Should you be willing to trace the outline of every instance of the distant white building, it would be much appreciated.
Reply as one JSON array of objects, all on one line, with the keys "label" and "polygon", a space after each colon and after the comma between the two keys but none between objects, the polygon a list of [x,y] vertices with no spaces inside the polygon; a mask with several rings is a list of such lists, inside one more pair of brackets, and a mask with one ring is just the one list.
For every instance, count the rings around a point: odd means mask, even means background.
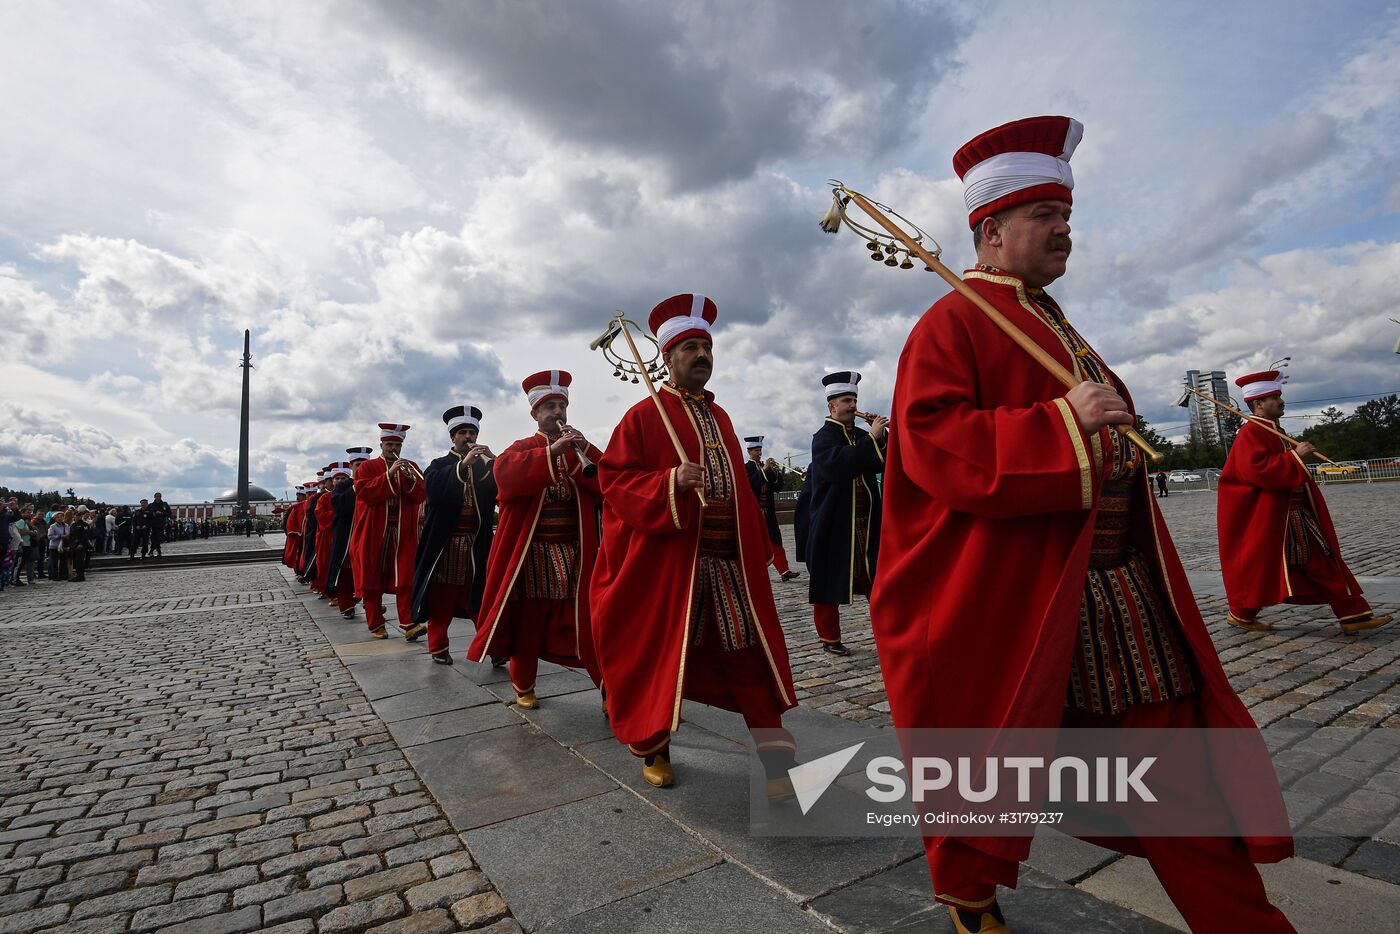
[{"label": "distant white building", "polygon": [[[1234,438],[1234,430],[1228,420],[1228,414],[1224,410],[1197,396],[1191,394],[1189,404],[1191,437],[1209,445],[1230,444]],[[1228,405],[1232,405],[1227,376],[1224,371],[1204,371],[1192,369],[1186,372],[1185,385]]]}]

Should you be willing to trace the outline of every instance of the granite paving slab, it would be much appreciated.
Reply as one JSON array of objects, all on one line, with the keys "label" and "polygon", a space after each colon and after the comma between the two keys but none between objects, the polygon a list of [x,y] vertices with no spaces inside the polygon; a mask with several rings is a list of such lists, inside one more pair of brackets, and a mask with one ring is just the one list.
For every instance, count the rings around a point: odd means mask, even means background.
[{"label": "granite paving slab", "polygon": [[773,934],[830,934],[830,928],[797,904],[784,898],[736,865],[725,863],[540,929],[549,934],[733,934],[738,931],[769,932]]},{"label": "granite paving slab", "polygon": [[388,725],[391,734],[399,745],[406,748],[520,724],[520,716],[510,708],[499,704],[487,704],[468,708],[454,710],[393,722]]},{"label": "granite paving slab", "polygon": [[[452,674],[445,666],[436,666],[429,662],[417,676],[423,686],[377,700],[372,700],[375,712],[386,723],[488,704],[500,703],[497,698],[482,688]],[[406,686],[413,686],[413,680],[406,678]]]},{"label": "granite paving slab", "polygon": [[[537,675],[535,689],[536,696],[542,700],[581,691],[596,691],[596,687],[586,674],[580,671],[569,669],[562,669],[547,673],[542,672]],[[493,680],[481,685],[504,701],[513,702],[516,695],[508,676],[504,681]]]},{"label": "granite paving slab", "polygon": [[[946,907],[933,901],[927,864],[921,856],[899,866],[812,901],[810,911],[848,934],[952,934],[954,929]],[[999,900],[1011,929],[1019,934],[1098,934],[1172,934],[1174,928],[1116,905],[1108,904],[1032,869],[1022,868],[1017,889],[999,889]]]},{"label": "granite paving slab", "polygon": [[606,715],[601,708],[601,697],[596,691],[586,690],[543,698],[538,709],[528,711],[515,708],[518,713],[561,744],[571,747],[601,740],[615,741]]},{"label": "granite paving slab", "polygon": [[654,789],[642,779],[639,761],[616,741],[607,740],[580,746],[577,751],[618,781],[642,794],[648,802],[740,863],[794,897],[805,900],[894,865],[922,851],[917,837],[826,838],[804,837],[759,837],[750,834],[751,753],[733,742],[695,726],[678,734],[672,745],[672,761],[678,778],[675,787]]},{"label": "granite paving slab", "polygon": [[702,870],[721,862],[720,854],[699,841],[632,794],[621,789],[469,832],[464,837],[478,862],[510,904],[518,921],[528,930],[534,930]]},{"label": "granite paving slab", "polygon": [[528,723],[407,747],[405,754],[428,786],[457,830],[465,831],[576,801],[616,789],[617,783],[580,758],[574,755]]}]

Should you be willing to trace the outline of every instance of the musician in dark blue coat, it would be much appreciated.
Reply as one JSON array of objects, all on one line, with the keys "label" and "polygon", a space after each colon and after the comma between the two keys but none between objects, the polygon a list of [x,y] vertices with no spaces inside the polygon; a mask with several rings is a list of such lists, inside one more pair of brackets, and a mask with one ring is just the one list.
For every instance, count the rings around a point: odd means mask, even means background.
[{"label": "musician in dark blue coat", "polygon": [[782,483],[782,468],[770,457],[765,464],[762,458],[763,436],[746,436],[744,440],[749,460],[745,464],[747,479],[763,514],[771,546],[770,562],[783,581],[789,581],[799,576],[798,572],[791,570],[783,546],[781,532],[776,513],[775,495]]},{"label": "musician in dark blue coat", "polygon": [[849,654],[841,639],[839,607],[850,604],[857,593],[868,597],[876,571],[881,515],[879,476],[883,471],[888,419],[874,416],[869,432],[856,426],[859,372],[840,371],[823,378],[829,414],[821,428],[813,435],[811,464],[799,500],[796,524],[798,558],[806,563],[809,571],[809,601],[813,606],[815,628],[826,652],[837,656]]},{"label": "musician in dark blue coat", "polygon": [[423,474],[426,497],[424,522],[415,559],[412,610],[413,623],[427,625],[429,653],[436,663],[452,665],[447,630],[453,618],[475,618],[480,610],[486,579],[486,568],[494,531],[497,490],[491,463],[495,456],[488,447],[477,443],[482,412],[474,406],[455,406],[443,414],[453,446],[447,454],[432,461]]},{"label": "musician in dark blue coat", "polygon": [[329,567],[325,594],[335,594],[337,606],[345,619],[353,618],[355,603],[353,573],[349,557],[349,551],[355,506],[355,493],[353,481],[354,470],[371,456],[373,450],[368,447],[353,447],[347,449],[348,460],[337,472],[336,484],[330,494],[334,515]]}]

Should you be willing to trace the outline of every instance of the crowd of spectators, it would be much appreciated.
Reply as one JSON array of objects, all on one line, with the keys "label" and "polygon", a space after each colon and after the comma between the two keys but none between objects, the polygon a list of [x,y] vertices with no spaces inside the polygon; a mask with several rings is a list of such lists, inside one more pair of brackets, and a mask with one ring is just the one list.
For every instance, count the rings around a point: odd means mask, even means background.
[{"label": "crowd of spectators", "polygon": [[150,499],[142,499],[137,507],[77,504],[46,508],[13,495],[0,501],[0,590],[31,585],[38,581],[83,582],[92,556],[125,554],[128,563],[162,558],[163,543],[224,535],[262,535],[267,528],[280,528],[262,516],[254,519],[175,519],[159,491]]}]

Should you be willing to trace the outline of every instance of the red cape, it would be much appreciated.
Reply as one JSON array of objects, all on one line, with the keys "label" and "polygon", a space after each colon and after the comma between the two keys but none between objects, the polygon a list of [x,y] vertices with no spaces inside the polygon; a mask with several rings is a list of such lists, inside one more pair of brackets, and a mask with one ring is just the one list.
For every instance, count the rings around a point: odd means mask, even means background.
[{"label": "red cape", "polygon": [[302,538],[307,502],[303,500],[292,505],[284,515],[284,530],[286,538],[282,563],[293,570],[297,570],[300,558],[302,546]]},{"label": "red cape", "polygon": [[[685,668],[691,600],[699,550],[701,512],[697,497],[674,486],[674,469],[680,462],[653,401],[646,398],[629,409],[614,432],[598,467],[604,499],[603,543],[592,578],[591,595],[594,638],[614,734],[621,743],[634,744],[680,726],[683,692],[735,711],[738,704],[718,702],[729,692],[724,685],[687,685]],[[766,570],[772,548],[758,503],[747,489],[743,455],[729,417],[707,392],[734,478],[741,571],[748,600],[773,677],[772,688],[782,710],[793,708],[795,695],[786,647]],[[660,396],[691,463],[702,463],[700,433],[673,387],[661,386]]]},{"label": "red cape", "polygon": [[[1055,728],[1061,724],[1100,487],[1112,451],[1107,429],[1087,437],[1063,396],[1066,390],[966,299],[954,292],[940,300],[917,322],[899,359],[886,464],[880,564],[871,599],[871,617],[896,728]],[[1207,727],[1255,729],[1255,724],[1226,678],[1143,470],[1136,472],[1132,543],[1146,558],[1197,666],[1200,707]],[[1079,363],[1032,305],[1019,278],[973,271],[964,274],[968,284],[1073,373]],[[1030,839],[978,837],[960,841],[1001,859],[1024,860]],[[1276,861],[1292,854],[1291,839],[1247,839],[1255,861]],[[1273,796],[1282,815],[1282,798],[1276,784],[1256,789],[1258,796]],[[1111,844],[1133,853],[1131,838]],[[926,837],[930,852],[946,837]]]},{"label": "red cape", "polygon": [[1359,585],[1343,561],[1335,529],[1323,497],[1313,477],[1287,443],[1253,422],[1247,422],[1236,436],[1220,478],[1217,501],[1219,550],[1225,587],[1232,606],[1260,608],[1294,601],[1285,554],[1285,534],[1291,491],[1301,485],[1310,500],[1324,534],[1352,593],[1362,593]]},{"label": "red cape", "polygon": [[[548,487],[556,483],[555,463],[548,451],[549,441],[543,433],[538,433],[515,442],[497,457],[492,468],[498,489],[499,520],[486,571],[487,579],[475,636],[466,657],[479,662],[486,656],[509,656],[513,621],[512,604],[509,599],[529,549]],[[578,584],[574,600],[574,651],[568,655],[547,652],[541,656],[554,663],[585,668],[597,684],[599,680],[592,642],[588,589],[598,548],[597,509],[602,497],[598,479],[583,477],[576,449],[570,448],[564,455],[577,509],[580,539]],[[590,444],[588,458],[596,464],[603,454]]]},{"label": "red cape", "polygon": [[[350,558],[356,596],[363,598],[366,590],[396,594],[412,585],[421,506],[426,497],[424,486],[417,476],[401,473],[391,482],[387,476],[387,464],[381,456],[360,464],[353,479],[356,498],[350,544]],[[383,579],[380,557],[388,522],[388,500],[393,494],[399,497],[398,537],[394,579]],[[416,462],[406,461],[416,470]]]},{"label": "red cape", "polygon": [[315,537],[316,572],[313,582],[317,591],[325,592],[332,558],[331,554],[334,528],[334,508],[331,495],[327,492],[317,498],[314,509],[317,522],[317,529]]}]

